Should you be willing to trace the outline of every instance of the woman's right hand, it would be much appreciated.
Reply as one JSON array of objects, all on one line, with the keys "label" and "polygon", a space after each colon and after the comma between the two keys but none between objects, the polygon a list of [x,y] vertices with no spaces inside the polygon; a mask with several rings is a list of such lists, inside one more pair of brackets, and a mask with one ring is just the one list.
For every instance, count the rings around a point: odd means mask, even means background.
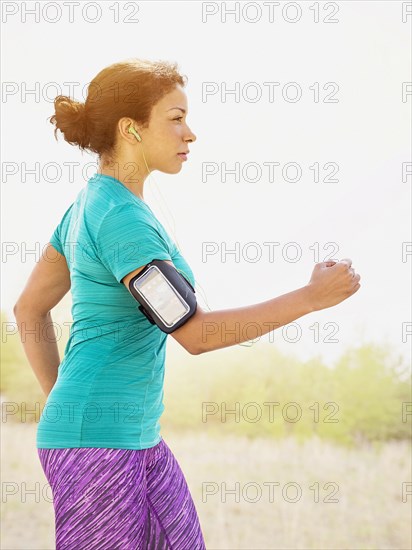
[{"label": "woman's right hand", "polygon": [[355,270],[351,267],[352,261],[346,258],[338,262],[332,261],[321,262],[316,264],[313,270],[311,278],[307,286],[311,291],[311,295],[313,311],[316,311],[328,308],[338,304],[351,296],[359,290],[360,286],[359,282],[360,278],[360,274],[355,274]]}]

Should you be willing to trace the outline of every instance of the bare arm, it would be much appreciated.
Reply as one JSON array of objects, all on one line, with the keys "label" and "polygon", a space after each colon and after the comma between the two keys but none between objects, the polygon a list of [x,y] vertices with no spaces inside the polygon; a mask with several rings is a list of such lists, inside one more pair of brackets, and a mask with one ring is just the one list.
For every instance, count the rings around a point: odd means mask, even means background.
[{"label": "bare arm", "polygon": [[41,258],[36,264],[23,291],[14,307],[14,313],[25,354],[39,382],[42,389],[47,396],[56,382],[60,360],[53,323],[50,312],[60,301],[71,288],[70,274],[65,257],[60,254],[49,244]]},{"label": "bare arm", "polygon": [[206,312],[199,308],[190,320],[170,335],[193,354],[200,354],[244,342],[263,335],[289,323],[311,312],[334,306],[351,296],[360,289],[360,275],[355,273],[354,269],[350,267],[352,263],[350,259],[345,259],[337,263],[333,261],[321,262],[315,265],[309,284],[295,290],[264,302],[244,307],[217,311]]},{"label": "bare arm", "polygon": [[[302,287],[272,299],[256,304],[237,308],[207,312],[198,305],[195,314],[181,327],[173,331],[170,335],[190,353],[196,355],[241,343],[265,334],[289,323],[309,313],[335,305],[355,293],[360,288],[359,277],[350,266],[352,260],[343,260],[337,264],[333,261],[323,262],[316,264],[309,283]],[[133,271],[122,279],[127,289],[131,278],[142,270],[144,266]]]},{"label": "bare arm", "polygon": [[50,312],[45,315],[38,314],[20,309],[15,311],[15,316],[25,354],[32,369],[42,389],[46,396],[50,393],[56,381],[58,373],[58,368],[60,364],[60,359],[55,332]]},{"label": "bare arm", "polygon": [[304,315],[313,311],[311,296],[311,289],[307,286],[303,287],[269,300],[255,304],[243,307],[214,311],[205,311],[198,307],[194,316],[184,325],[170,334],[181,344],[189,341],[199,343],[193,354],[199,354],[227,347],[250,340],[265,334],[291,322]]}]

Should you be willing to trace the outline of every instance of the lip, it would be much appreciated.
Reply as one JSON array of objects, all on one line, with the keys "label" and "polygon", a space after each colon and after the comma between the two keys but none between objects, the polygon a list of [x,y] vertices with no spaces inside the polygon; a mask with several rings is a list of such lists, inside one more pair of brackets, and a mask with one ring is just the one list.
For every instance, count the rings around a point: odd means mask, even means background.
[{"label": "lip", "polygon": [[186,161],[187,159],[187,154],[189,153],[178,153],[178,155],[182,160]]}]

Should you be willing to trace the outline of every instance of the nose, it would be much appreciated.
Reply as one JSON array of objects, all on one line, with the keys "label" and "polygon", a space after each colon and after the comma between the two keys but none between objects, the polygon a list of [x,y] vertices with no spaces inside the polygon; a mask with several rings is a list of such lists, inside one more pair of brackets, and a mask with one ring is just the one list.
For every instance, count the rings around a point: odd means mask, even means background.
[{"label": "nose", "polygon": [[188,142],[192,142],[196,141],[197,137],[196,136],[190,129],[189,127],[189,137],[188,137],[184,140]]}]

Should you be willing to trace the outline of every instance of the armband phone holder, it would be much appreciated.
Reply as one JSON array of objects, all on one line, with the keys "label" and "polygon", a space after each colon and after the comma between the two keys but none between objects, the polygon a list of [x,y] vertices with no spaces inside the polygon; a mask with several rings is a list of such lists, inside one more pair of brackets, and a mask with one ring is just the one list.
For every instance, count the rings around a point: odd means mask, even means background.
[{"label": "armband phone holder", "polygon": [[164,261],[155,259],[149,263],[135,276],[129,282],[129,289],[133,296],[140,304],[138,308],[147,318],[151,324],[155,324],[164,332],[169,334],[184,324],[196,312],[197,304],[195,290],[189,281],[177,271],[175,267]]}]

